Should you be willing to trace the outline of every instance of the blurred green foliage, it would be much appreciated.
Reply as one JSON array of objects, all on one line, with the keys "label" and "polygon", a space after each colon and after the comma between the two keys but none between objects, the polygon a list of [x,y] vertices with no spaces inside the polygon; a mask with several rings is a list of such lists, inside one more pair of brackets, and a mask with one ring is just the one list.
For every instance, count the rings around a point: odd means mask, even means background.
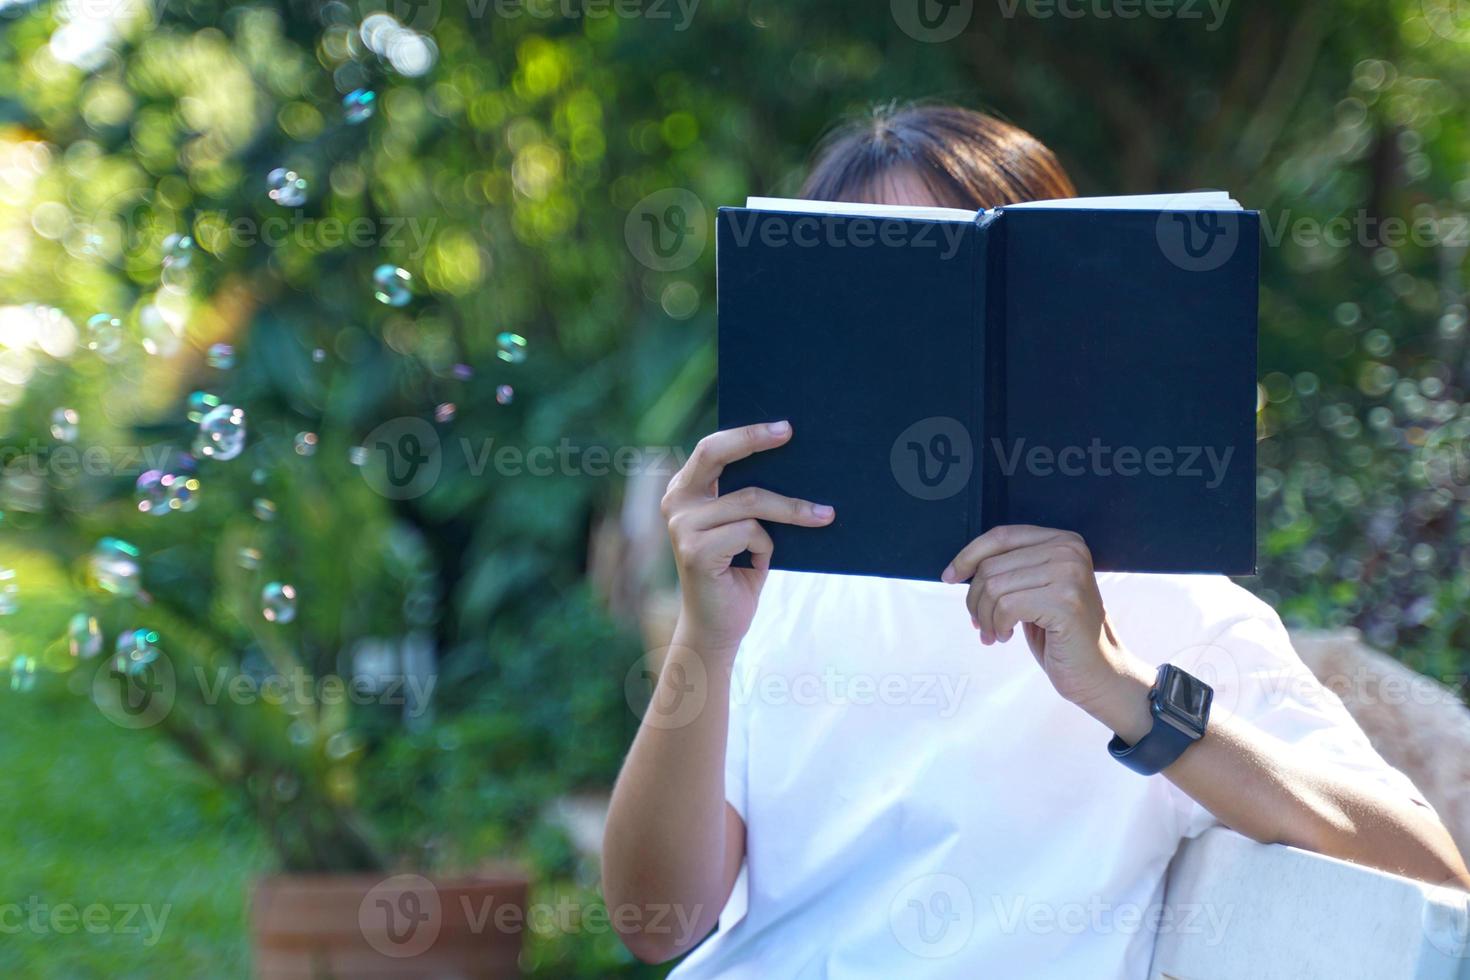
[{"label": "blurred green foliage", "polygon": [[[1452,0],[1342,0],[1229,6],[1217,21],[1204,4],[1165,4],[1166,17],[1041,16],[1039,5],[975,5],[958,36],[931,43],[902,28],[890,4],[708,0],[696,4],[408,3],[0,2],[0,565],[16,570],[18,612],[4,619],[0,658],[38,657],[40,693],[66,683],[56,646],[73,611],[95,611],[107,632],[149,625],[176,666],[257,678],[285,670],[348,677],[363,650],[431,650],[432,707],[215,705],[184,697],[164,728],[186,754],[240,794],[287,866],[341,868],[407,857],[426,867],[466,865],[505,851],[531,854],[550,881],[591,888],[588,868],[540,818],[552,798],[609,782],[635,723],[621,688],[639,645],[586,585],[590,528],[621,503],[621,481],[570,467],[543,476],[503,471],[496,449],[684,444],[712,425],[714,249],[669,272],[640,263],[624,226],[642,198],[669,187],[692,191],[706,211],[753,193],[794,194],[812,142],[834,119],[879,101],[930,96],[991,109],[1027,127],[1056,149],[1084,194],[1224,187],[1264,215],[1261,383],[1261,577],[1247,581],[1295,623],[1360,625],[1378,646],[1446,679],[1464,676],[1470,563],[1463,503],[1470,490],[1463,275],[1470,193],[1466,121],[1470,34]],[[241,459],[200,461],[198,509],[159,517],[138,513],[131,492],[143,453],[189,448],[188,394],[198,389],[246,409],[251,439]],[[348,461],[386,422],[425,419],[439,440],[441,473],[424,494],[395,500]],[[91,595],[78,568],[102,535],[124,537],[141,547],[147,602]],[[547,971],[606,970],[627,958],[603,942],[542,948]],[[74,450],[103,449],[101,471],[73,472],[49,427],[59,406],[79,413]],[[302,597],[296,622],[272,624],[258,614],[261,585],[291,581]],[[100,310],[121,318],[128,338],[115,356],[86,349],[85,321]],[[373,269],[387,262],[412,274],[413,300],[397,308],[374,300]],[[301,207],[282,207],[266,195],[274,168],[297,171],[309,188]],[[349,125],[341,98],[362,87],[376,93],[374,116]],[[524,364],[501,359],[495,338],[507,330],[528,338]],[[204,353],[215,342],[234,345],[234,369],[211,368]],[[166,251],[169,235],[190,235],[195,255],[184,267]],[[275,501],[274,522],[252,516],[259,497]],[[318,436],[314,455],[296,452],[300,432]],[[241,568],[242,548],[260,552],[259,568]]]}]

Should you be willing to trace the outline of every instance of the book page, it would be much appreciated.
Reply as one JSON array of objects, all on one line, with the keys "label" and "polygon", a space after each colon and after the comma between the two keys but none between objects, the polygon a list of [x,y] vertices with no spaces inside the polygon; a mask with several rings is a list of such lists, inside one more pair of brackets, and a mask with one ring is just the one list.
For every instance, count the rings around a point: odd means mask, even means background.
[{"label": "book page", "polygon": [[745,207],[756,210],[843,215],[949,221],[974,221],[977,212],[961,209],[927,206],[882,205],[878,204],[806,200],[763,197],[748,197]]},{"label": "book page", "polygon": [[[1166,194],[1109,196],[1045,200],[1005,205],[1003,209],[1034,209],[1039,208],[1129,210],[1241,210],[1241,205],[1225,191],[1209,190]],[[752,196],[747,198],[745,207],[755,210],[948,221],[973,221],[978,212],[952,208],[823,201]]]}]

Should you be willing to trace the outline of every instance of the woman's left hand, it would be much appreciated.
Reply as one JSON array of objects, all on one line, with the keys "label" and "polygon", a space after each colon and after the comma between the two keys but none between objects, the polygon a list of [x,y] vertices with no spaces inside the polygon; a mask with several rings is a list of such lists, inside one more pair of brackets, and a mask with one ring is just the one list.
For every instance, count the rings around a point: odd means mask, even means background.
[{"label": "woman's left hand", "polygon": [[1094,574],[1091,554],[1083,538],[1072,532],[1026,525],[997,526],[969,543],[946,568],[941,578],[949,583],[971,581],[966,602],[983,644],[1009,640],[1017,626],[1023,627],[1030,649],[1055,688],[1063,697],[1090,710],[1149,677],[1148,669],[1120,645],[1110,628]]}]

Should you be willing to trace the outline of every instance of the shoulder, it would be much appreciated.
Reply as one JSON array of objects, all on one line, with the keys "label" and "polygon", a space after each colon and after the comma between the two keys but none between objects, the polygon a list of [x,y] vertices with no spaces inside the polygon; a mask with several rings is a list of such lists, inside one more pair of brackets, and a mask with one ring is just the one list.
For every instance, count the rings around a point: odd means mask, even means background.
[{"label": "shoulder", "polygon": [[1166,643],[1178,648],[1246,640],[1253,646],[1290,651],[1290,641],[1277,613],[1265,602],[1222,575],[1174,575],[1102,574],[1097,577],[1105,606],[1113,623],[1127,638],[1147,639],[1151,644]]}]

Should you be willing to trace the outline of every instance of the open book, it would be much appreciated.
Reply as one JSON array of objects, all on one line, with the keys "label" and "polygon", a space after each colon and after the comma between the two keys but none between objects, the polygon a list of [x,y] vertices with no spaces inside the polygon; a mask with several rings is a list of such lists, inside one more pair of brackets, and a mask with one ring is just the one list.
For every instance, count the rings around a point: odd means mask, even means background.
[{"label": "open book", "polygon": [[729,466],[719,484],[722,494],[749,484],[836,507],[835,523],[817,530],[770,524],[777,568],[934,580],[966,542],[997,524],[1033,524],[1077,530],[1088,542],[1099,570],[1248,573],[1254,571],[1255,389],[1258,217],[1221,191],[1041,201],[978,211],[754,198],[743,208],[720,208],[717,224],[720,428],[788,418],[796,431],[790,444]]}]

